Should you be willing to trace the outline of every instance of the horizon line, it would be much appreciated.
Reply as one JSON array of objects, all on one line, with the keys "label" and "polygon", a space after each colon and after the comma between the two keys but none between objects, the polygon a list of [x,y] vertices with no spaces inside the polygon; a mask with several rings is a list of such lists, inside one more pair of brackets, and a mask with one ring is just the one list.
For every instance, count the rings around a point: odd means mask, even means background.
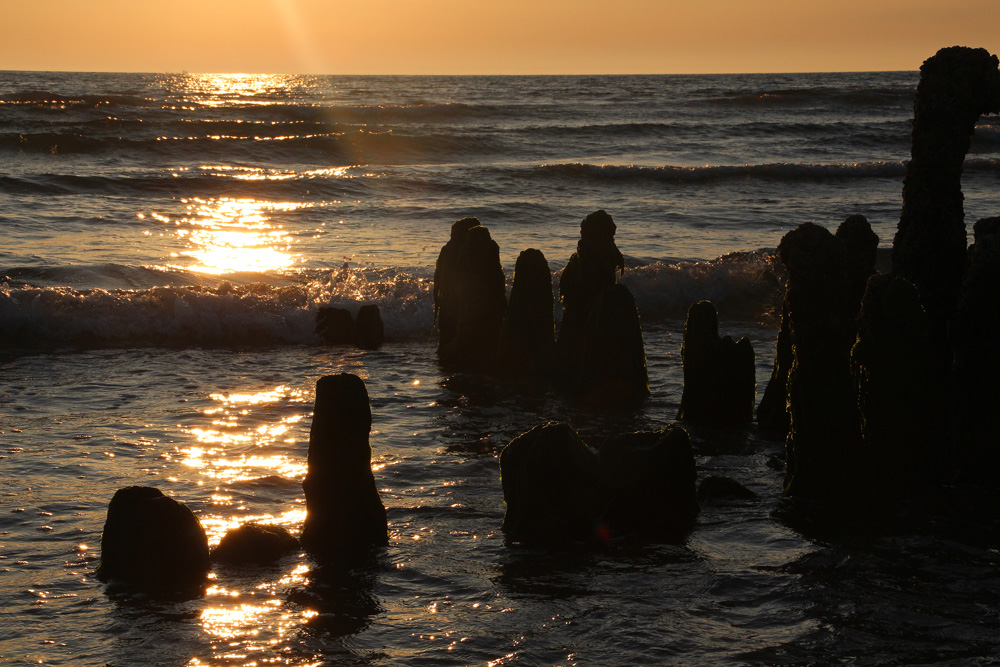
[{"label": "horizon line", "polygon": [[564,77],[597,76],[623,77],[630,76],[733,76],[778,75],[839,74],[874,73],[917,73],[920,69],[880,70],[849,69],[844,70],[788,71],[681,72],[602,72],[528,73],[407,73],[403,72],[389,73],[362,72],[348,73],[318,73],[275,71],[193,71],[189,70],[159,71],[120,70],[26,69],[0,69],[0,73],[97,74],[179,75],[254,75],[285,76],[346,76],[350,77],[371,76],[400,77]]}]

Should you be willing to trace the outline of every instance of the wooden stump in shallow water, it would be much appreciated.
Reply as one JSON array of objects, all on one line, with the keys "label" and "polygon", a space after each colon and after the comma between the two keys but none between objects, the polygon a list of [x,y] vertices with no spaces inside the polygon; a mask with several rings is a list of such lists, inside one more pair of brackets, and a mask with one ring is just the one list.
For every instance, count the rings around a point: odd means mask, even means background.
[{"label": "wooden stump in shallow water", "polygon": [[632,406],[649,396],[648,374],[639,317],[634,298],[626,286],[617,284],[602,291],[591,310],[579,363],[579,368],[574,390],[577,400],[588,405],[607,407]]},{"label": "wooden stump in shallow water", "polygon": [[[787,436],[789,425],[789,415],[787,411],[787,390],[788,378],[793,362],[793,355],[787,294],[783,302],[781,322],[776,347],[776,354],[771,374],[757,410],[758,427],[769,436]],[[865,217],[861,215],[851,215],[838,227],[835,237],[845,248],[845,287],[848,291],[848,298],[854,311],[858,312],[868,279],[874,272],[878,244],[879,240]]]},{"label": "wooden stump in shallow water", "polygon": [[564,307],[557,345],[557,352],[562,371],[572,382],[579,372],[591,310],[603,290],[616,284],[619,276],[624,269],[624,258],[614,241],[616,226],[611,216],[601,209],[587,216],[581,223],[581,237],[576,251],[570,258],[559,280],[559,297]]},{"label": "wooden stump in shallow water", "polygon": [[354,344],[361,349],[378,349],[385,342],[385,335],[384,326],[378,306],[374,304],[366,304],[359,309],[354,329]]},{"label": "wooden stump in shallow water", "polygon": [[931,355],[928,364],[929,383],[934,393],[932,402],[938,409],[927,415],[925,427],[937,440],[944,441],[953,436],[950,414],[942,408],[955,402],[953,362],[956,354],[948,324],[955,315],[969,261],[961,184],[963,166],[979,117],[1000,111],[1000,59],[984,50],[957,46],[942,49],[923,63],[915,97],[911,141],[911,158],[907,164],[903,188],[903,205],[892,249],[892,273],[915,284],[930,324]]},{"label": "wooden stump in shallow water", "polygon": [[755,355],[749,340],[744,337],[737,342],[729,336],[720,338],[718,334],[718,315],[711,301],[701,301],[692,305],[688,311],[681,352],[683,365],[684,385],[678,419],[682,419],[711,424],[748,424],[752,421],[755,398]]},{"label": "wooden stump in shallow water", "polygon": [[452,370],[471,372],[491,372],[495,370],[496,358],[506,306],[506,281],[499,257],[499,248],[487,229],[479,224],[475,218],[466,218],[453,224],[451,239],[442,249],[437,262],[434,280],[435,309],[440,333],[438,352],[441,363]]},{"label": "wooden stump in shallow water", "polygon": [[988,218],[977,222],[974,228],[975,237],[971,252],[970,266],[951,329],[955,352],[954,379],[954,395],[955,465],[963,480],[1000,489],[1000,442],[997,423],[1000,418],[1000,343],[997,336],[1000,331],[1000,296],[997,289],[1000,284],[1000,218]]},{"label": "wooden stump in shallow water", "polygon": [[460,304],[456,287],[461,278],[461,258],[465,235],[468,230],[480,224],[477,218],[467,217],[453,223],[451,227],[450,239],[442,248],[437,259],[433,281],[434,312],[439,334],[439,353],[453,341],[456,335],[459,316]]},{"label": "wooden stump in shallow water", "polygon": [[674,541],[686,535],[694,526],[698,510],[696,487],[696,465],[690,440],[685,430],[674,424],[661,431],[628,433],[608,440],[598,452],[606,505],[600,519],[609,536],[629,536],[644,539]]},{"label": "wooden stump in shallow water", "polygon": [[499,375],[510,378],[535,379],[546,378],[552,369],[554,346],[554,331],[552,278],[549,266],[543,254],[535,249],[528,249],[521,252],[516,262],[514,276],[500,341],[497,370]]},{"label": "wooden stump in shallow water", "polygon": [[563,423],[551,422],[534,428],[512,440],[500,453],[501,479],[506,508],[502,529],[508,540],[528,544],[545,544],[556,545],[596,539],[597,516],[602,508],[599,486],[599,467],[597,457],[583,442],[570,425]]},{"label": "wooden stump in shallow water", "polygon": [[347,564],[363,561],[377,548],[388,544],[386,513],[377,489],[371,467],[371,449],[369,441],[372,420],[368,394],[363,381],[353,374],[323,376],[318,380],[308,454],[308,470],[303,484],[307,512],[300,540],[303,547],[322,561]]},{"label": "wooden stump in shallow water", "polygon": [[333,345],[342,345],[353,344],[362,349],[378,349],[383,343],[385,339],[384,327],[378,306],[374,304],[360,306],[356,322],[348,309],[329,307],[322,307],[317,310],[315,331],[322,337],[325,343]]},{"label": "wooden stump in shallow water", "polygon": [[203,582],[210,567],[208,541],[204,530],[190,509],[153,487],[133,486],[117,490],[108,506],[107,516],[101,539],[101,559],[97,569],[97,577],[103,581],[123,581],[145,590],[170,591],[195,587]]},{"label": "wooden stump in shallow water", "polygon": [[323,340],[326,344],[335,345],[346,345],[352,343],[354,339],[354,321],[351,313],[348,309],[332,307],[321,307],[317,310],[315,331]]},{"label": "wooden stump in shallow water", "polygon": [[663,431],[632,433],[609,439],[597,454],[590,450],[569,424],[552,422],[534,428],[511,441],[500,455],[501,480],[507,508],[502,529],[509,541],[530,545],[559,547],[572,543],[595,543],[618,537],[672,541],[684,535],[692,528],[697,511],[695,462],[690,442],[683,428],[671,426]]},{"label": "wooden stump in shallow water", "polygon": [[805,223],[784,236],[778,248],[781,259],[789,273],[786,294],[794,359],[788,380],[789,431],[786,441],[786,466],[785,493],[836,507],[857,503],[865,497],[868,487],[862,457],[859,413],[850,363],[850,352],[856,336],[856,309],[852,304],[845,246],[827,230],[811,223]]},{"label": "wooden stump in shallow water", "polygon": [[930,325],[913,284],[897,276],[877,275],[868,281],[858,321],[858,335],[851,353],[852,368],[857,385],[865,452],[872,468],[873,491],[883,500],[904,500],[927,495],[936,487],[947,467],[946,443],[936,439],[926,427],[927,415],[941,408],[933,406],[928,374]]}]

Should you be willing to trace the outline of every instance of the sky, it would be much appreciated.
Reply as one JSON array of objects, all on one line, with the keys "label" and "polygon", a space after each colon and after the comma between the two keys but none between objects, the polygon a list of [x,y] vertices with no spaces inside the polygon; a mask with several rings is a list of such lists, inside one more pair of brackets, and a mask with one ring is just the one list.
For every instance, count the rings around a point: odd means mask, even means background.
[{"label": "sky", "polygon": [[1000,49],[1000,0],[710,0],[243,0],[1,0],[4,33],[0,40],[0,70],[171,72],[253,72],[319,74],[568,74],[785,72],[915,70],[941,47],[956,45],[984,47],[996,54]]}]

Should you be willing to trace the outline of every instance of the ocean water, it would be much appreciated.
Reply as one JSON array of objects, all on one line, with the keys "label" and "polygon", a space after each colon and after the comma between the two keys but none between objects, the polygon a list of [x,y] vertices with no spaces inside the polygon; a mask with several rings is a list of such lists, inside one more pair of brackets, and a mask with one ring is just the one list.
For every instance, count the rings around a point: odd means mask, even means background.
[{"label": "ocean water", "polygon": [[[699,298],[716,302],[724,333],[749,336],[757,353],[758,397],[770,374],[782,277],[772,251],[784,233],[807,221],[834,228],[849,214],[865,214],[887,250],[898,218],[917,73],[581,77],[350,77],[0,72],[0,600],[0,665],[239,665],[994,664],[1000,659],[1000,546],[985,533],[929,530],[829,535],[791,526],[780,513],[783,445],[748,429],[691,428],[700,477],[725,474],[756,492],[756,499],[704,505],[693,533],[680,543],[544,551],[506,546],[499,530],[504,508],[496,455],[511,438],[551,418],[569,421],[595,448],[611,434],[671,423],[683,389],[679,352],[685,309]],[[434,262],[454,220],[474,214],[492,231],[508,277],[522,248],[543,250],[556,277],[575,248],[581,218],[602,207],[613,216],[642,319],[653,396],[628,412],[583,411],[555,391],[507,386],[483,376],[444,373],[436,362],[431,289]],[[302,553],[257,570],[215,567],[203,596],[183,601],[154,600],[95,581],[106,504],[116,489],[133,484],[153,485],[193,508],[215,545],[226,529],[253,519],[279,523],[298,533],[304,515],[303,480],[315,381],[336,372],[354,372],[366,380],[373,408],[373,468],[389,518],[390,544],[372,570],[325,573]],[[976,131],[963,180],[967,222],[1000,212],[1000,121],[985,117]],[[313,332],[316,309],[329,304],[355,310],[366,302],[380,305],[389,340],[378,352],[323,345]]]}]

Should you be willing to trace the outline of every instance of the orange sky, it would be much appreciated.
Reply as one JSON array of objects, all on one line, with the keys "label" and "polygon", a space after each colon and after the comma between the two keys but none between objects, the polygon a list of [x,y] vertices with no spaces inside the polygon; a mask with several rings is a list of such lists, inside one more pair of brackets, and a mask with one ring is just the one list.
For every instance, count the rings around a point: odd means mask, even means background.
[{"label": "orange sky", "polygon": [[0,70],[143,71],[432,74],[658,73],[842,71],[853,70],[914,70],[940,47],[958,44],[1000,51],[1000,0],[849,0],[821,2],[795,0],[356,0],[3,0]]}]

